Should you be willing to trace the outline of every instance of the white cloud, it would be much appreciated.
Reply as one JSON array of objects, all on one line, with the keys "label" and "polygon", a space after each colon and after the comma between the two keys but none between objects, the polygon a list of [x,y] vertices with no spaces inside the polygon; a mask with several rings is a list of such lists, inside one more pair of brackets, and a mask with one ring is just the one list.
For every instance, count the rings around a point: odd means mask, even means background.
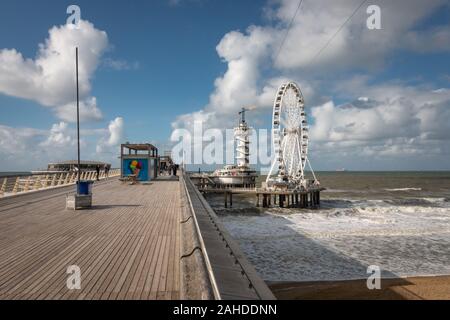
[{"label": "white cloud", "polygon": [[[378,67],[384,63],[386,56],[395,50],[403,48],[420,51],[425,50],[418,45],[412,45],[412,42],[427,44],[427,52],[441,51],[450,49],[450,42],[445,36],[448,32],[448,26],[418,31],[414,29],[418,22],[426,18],[439,7],[447,5],[445,0],[431,0],[426,2],[419,0],[383,1],[373,1],[369,4],[376,4],[381,7],[382,30],[369,30],[366,26],[367,15],[366,10],[367,6],[363,6],[333,39],[329,46],[318,58],[314,60],[319,51],[331,38],[353,11],[362,2],[358,0],[335,1],[331,4],[327,0],[305,2],[295,21],[276,63],[279,69],[305,68],[314,72],[333,69],[343,69],[359,67],[366,69]],[[298,3],[294,0],[279,0],[280,7],[274,12],[274,17],[281,27],[277,29],[279,33],[284,34],[286,26],[290,21]],[[279,36],[277,42],[277,48],[283,37]],[[434,34],[433,40],[430,39],[430,34]],[[436,35],[436,29],[441,32]]]},{"label": "white cloud", "polygon": [[[220,115],[232,115],[241,107],[247,105],[255,105],[268,108],[272,103],[269,97],[274,97],[276,88],[281,84],[281,79],[297,80],[308,91],[313,89],[306,74],[315,73],[332,73],[337,69],[359,68],[372,69],[383,64],[386,56],[396,49],[403,48],[424,50],[413,44],[427,39],[427,51],[444,51],[450,49],[450,43],[447,36],[448,26],[438,27],[439,33],[430,39],[429,34],[436,30],[417,31],[413,29],[418,22],[426,18],[435,10],[446,3],[442,0],[432,0],[425,2],[419,0],[387,2],[381,3],[383,29],[374,31],[366,28],[366,20],[368,16],[363,7],[348,23],[318,59],[313,60],[317,53],[349,16],[361,1],[357,0],[340,1],[331,5],[328,0],[306,1],[296,18],[280,53],[279,48],[285,36],[286,31],[298,4],[298,0],[278,0],[269,2],[272,6],[266,9],[276,26],[250,26],[246,32],[232,31],[224,36],[217,47],[218,55],[227,63],[228,67],[224,75],[215,80],[215,89],[203,110],[191,114],[193,118],[200,112],[210,114],[211,118],[220,117],[220,124],[225,120]],[[282,75],[264,80],[260,72],[274,64]],[[188,119],[189,115],[182,115],[174,122],[173,127],[178,128],[182,121],[193,122]],[[404,39],[407,32],[409,40]],[[298,71],[303,68],[309,71]],[[304,94],[308,98],[309,92]]]},{"label": "white cloud", "polygon": [[197,120],[201,120],[205,122],[205,128],[210,127],[217,127],[219,123],[221,127],[228,124],[234,123],[235,114],[243,107],[253,105],[259,106],[260,102],[266,103],[268,97],[264,95],[259,99],[257,89],[257,82],[260,76],[259,69],[261,61],[266,57],[267,59],[268,47],[271,42],[271,34],[262,28],[251,26],[245,34],[237,31],[233,31],[224,36],[216,48],[219,55],[228,65],[228,69],[224,75],[215,80],[215,90],[210,96],[209,104],[202,110],[189,114],[179,116],[172,125],[174,129],[182,127],[187,128],[192,128],[193,123]]},{"label": "white cloud", "polygon": [[73,144],[74,141],[72,137],[69,132],[68,124],[64,122],[59,122],[61,123],[55,124],[53,125],[50,131],[50,133],[47,139],[42,143],[39,145],[46,147],[53,147],[57,148],[62,147],[66,147]]},{"label": "white cloud", "polygon": [[[328,167],[338,159],[342,159],[344,163],[354,165],[362,159],[370,160],[399,159],[406,166],[408,162],[421,161],[430,157],[440,158],[450,156],[450,89],[438,90],[428,90],[416,87],[392,88],[388,91],[386,86],[374,87],[366,90],[371,98],[359,99],[353,103],[337,106],[331,101],[312,109],[312,116],[314,123],[311,127],[312,155],[320,154],[321,164]],[[386,96],[376,93],[385,91],[390,92],[398,91],[398,95]],[[435,167],[436,163],[422,163],[432,169],[440,169]]]},{"label": "white cloud", "polygon": [[112,121],[111,121],[108,128],[110,135],[108,140],[107,143],[109,146],[114,146],[119,144],[123,142],[124,136],[124,123],[123,118],[119,117]]},{"label": "white cloud", "polygon": [[[29,128],[17,128],[0,125],[0,167],[4,170],[12,170],[10,171],[45,169],[48,163],[58,161],[72,159],[76,159],[77,155],[76,141],[77,143],[76,126],[62,121],[52,125],[50,130]],[[117,118],[109,123],[108,128],[81,129],[80,133],[81,137],[80,142],[82,159],[104,161],[117,165],[117,157],[119,152],[116,147],[124,140],[124,124],[122,118]]]},{"label": "white cloud", "polygon": [[96,105],[96,99],[90,96],[92,78],[102,56],[108,45],[108,38],[106,32],[98,30],[89,22],[80,20],[80,27],[77,29],[67,25],[55,26],[49,30],[49,37],[40,45],[35,59],[28,59],[15,49],[6,49],[0,50],[0,93],[16,97],[23,98],[35,101],[42,105],[53,108],[57,116],[66,121],[75,121],[74,112],[68,106],[73,104],[76,99],[75,82],[75,47],[79,46],[79,72],[80,98],[87,112],[82,112],[83,119],[97,119],[102,116]]},{"label": "white cloud", "polygon": [[102,137],[99,141],[96,148],[96,153],[104,153],[115,152],[112,150],[117,149],[117,147],[124,141],[125,137],[124,128],[124,121],[122,117],[118,117],[109,123],[108,130],[107,134]]},{"label": "white cloud", "polygon": [[[374,78],[362,73],[382,70],[388,58],[396,51],[408,50],[420,53],[447,52],[450,48],[447,25],[416,29],[418,25],[439,9],[449,5],[443,0],[376,1],[370,4],[379,4],[382,11],[382,30],[370,30],[366,28],[367,14],[364,5],[339,33],[328,47],[317,59],[313,59],[319,51],[359,4],[361,0],[335,1],[331,5],[328,0],[305,1],[293,24],[282,50],[277,55],[289,24],[298,4],[298,0],[274,0],[264,9],[269,21],[265,26],[251,26],[245,32],[233,31],[226,34],[217,47],[217,53],[227,65],[227,71],[215,80],[215,87],[206,106],[194,112],[178,116],[172,124],[174,130],[185,128],[192,131],[193,123],[197,120],[204,120],[204,127],[230,127],[235,123],[236,113],[243,106],[253,105],[259,107],[251,116],[269,112],[278,86],[286,80],[293,80],[299,83],[305,97],[308,110],[315,105],[320,105],[312,110],[314,118],[312,147],[316,138],[315,147],[335,155],[341,150],[354,156],[356,152],[368,154],[377,150],[379,154],[391,155],[401,153],[410,154],[423,148],[432,153],[447,153],[445,144],[425,139],[448,137],[448,100],[444,94],[436,94],[433,89],[422,86],[411,87],[400,82],[374,86],[367,85]],[[356,101],[344,107],[335,107],[335,99]],[[434,120],[441,122],[440,128],[430,128]],[[362,72],[360,76],[348,78],[353,72]],[[369,140],[371,145],[365,147]]]},{"label": "white cloud", "polygon": [[16,128],[0,125],[0,167],[4,170],[16,171],[21,170],[42,169],[46,168],[47,162],[63,160],[76,157],[76,150],[73,145],[73,138],[70,134],[66,123],[61,122],[52,126],[51,130],[43,130],[31,128]]},{"label": "white cloud", "polygon": [[[92,80],[95,72],[102,60],[102,56],[108,47],[108,38],[106,33],[97,29],[90,22],[81,21],[78,29],[66,25],[56,26],[50,29],[48,38],[40,45],[35,59],[28,59],[15,49],[6,49],[0,50],[0,93],[20,98],[29,99],[52,109],[61,122],[55,124],[48,130],[28,128],[16,128],[0,125],[0,166],[5,170],[27,170],[41,168],[45,168],[48,162],[76,158],[76,129],[69,123],[76,122],[75,59],[75,46],[79,48],[80,117],[82,121],[99,121],[103,116],[95,97],[91,95]],[[101,157],[96,153],[97,143],[105,150],[119,143],[123,136],[123,118],[117,118],[110,123],[108,128],[81,129],[81,135],[82,159],[97,159]],[[102,155],[102,160],[114,162],[116,157],[111,155]],[[122,68],[129,66],[120,62]]]},{"label": "white cloud", "polygon": [[436,27],[429,30],[408,32],[404,38],[405,46],[411,50],[422,53],[426,53],[438,51],[443,52],[450,52],[450,23],[449,25]]},{"label": "white cloud", "polygon": [[[98,107],[96,97],[92,97],[80,102],[79,106],[80,118],[85,121],[97,120],[101,120],[103,117],[101,110]],[[77,111],[76,102],[72,102],[57,108],[56,111],[57,116],[61,119],[68,122],[76,122],[76,116]]]},{"label": "white cloud", "polygon": [[374,107],[370,106],[366,107],[363,105],[356,106],[352,104],[344,106],[340,106],[336,107],[332,101],[320,106],[312,109],[312,116],[314,120],[314,124],[311,129],[311,137],[313,141],[331,141],[335,142],[356,140],[369,142],[368,141],[387,139],[391,137],[414,137],[420,135],[420,122],[418,117],[411,109],[415,108],[414,104],[406,99],[401,99],[392,101],[386,101],[379,103]]},{"label": "white cloud", "polygon": [[[279,0],[270,2],[272,6],[266,9],[276,26],[250,26],[245,32],[231,31],[224,36],[217,47],[217,53],[227,64],[227,70],[224,75],[215,80],[215,89],[211,96],[208,104],[200,111],[180,116],[172,125],[175,129],[183,126],[183,121],[189,124],[200,114],[208,115],[208,126],[232,122],[231,118],[242,106],[253,105],[263,108],[269,108],[275,95],[276,88],[282,83],[282,79],[295,80],[300,83],[308,102],[312,104],[317,97],[313,95],[312,84],[306,74],[321,72],[329,73],[336,69],[361,67],[370,69],[382,65],[386,55],[400,46],[411,48],[417,46],[412,44],[427,38],[427,34],[433,31],[419,32],[412,29],[418,21],[427,17],[437,8],[446,2],[441,0],[432,0],[425,3],[420,0],[388,2],[382,2],[383,29],[374,31],[366,28],[367,13],[362,8],[343,29],[319,58],[313,61],[315,55],[359,4],[360,0],[343,1],[330,5],[329,1],[321,0],[305,3],[297,16],[280,52],[279,47],[286,34],[286,29],[298,4],[298,0]],[[427,40],[428,45],[427,51],[446,50],[450,48],[450,44],[445,37],[447,27],[441,27],[442,32],[432,40]],[[274,64],[282,75],[263,80],[261,71]],[[404,40],[406,31],[410,40]],[[300,72],[302,68],[309,71]]]},{"label": "white cloud", "polygon": [[14,157],[18,154],[25,154],[45,138],[47,133],[43,130],[39,130],[30,128],[13,128],[8,126],[0,125],[0,152],[3,161],[14,160]]},{"label": "white cloud", "polygon": [[245,35],[239,32],[235,31],[228,33],[221,41],[217,47],[217,51],[220,57],[228,63],[228,70],[223,76],[215,80],[215,90],[211,95],[209,104],[206,110],[211,110],[220,114],[229,114],[238,110],[243,106],[255,103],[255,98],[258,94],[256,87],[257,82],[259,78],[259,67],[261,62],[267,53],[271,40],[271,34],[266,32],[264,29],[256,27],[250,27]]}]

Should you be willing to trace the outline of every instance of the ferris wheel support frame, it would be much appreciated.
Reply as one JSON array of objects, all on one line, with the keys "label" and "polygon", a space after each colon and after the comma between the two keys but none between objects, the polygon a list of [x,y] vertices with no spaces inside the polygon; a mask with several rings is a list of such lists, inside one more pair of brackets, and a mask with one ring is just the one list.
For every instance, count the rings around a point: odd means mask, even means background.
[{"label": "ferris wheel support frame", "polygon": [[[305,112],[303,96],[299,87],[293,82],[288,82],[280,86],[274,101],[272,127],[272,141],[274,153],[274,159],[265,183],[273,182],[273,176],[277,171],[277,178],[278,182],[286,181],[296,184],[304,185],[306,181],[305,176],[306,165],[308,165],[314,178],[315,183],[319,183],[317,179],[308,157],[309,137],[309,129]],[[283,122],[283,111],[289,117],[294,119],[287,119],[287,124]],[[289,143],[290,148],[297,149],[286,152]],[[291,127],[281,130],[282,125]],[[274,170],[278,162],[278,171]],[[294,103],[292,100],[292,94],[294,94]]]}]

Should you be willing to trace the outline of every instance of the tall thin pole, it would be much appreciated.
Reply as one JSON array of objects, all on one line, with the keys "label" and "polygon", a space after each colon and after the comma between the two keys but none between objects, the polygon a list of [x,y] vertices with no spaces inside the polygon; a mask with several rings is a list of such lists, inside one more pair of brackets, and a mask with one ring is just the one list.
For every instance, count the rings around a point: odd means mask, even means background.
[{"label": "tall thin pole", "polygon": [[76,47],[76,80],[77,100],[77,138],[78,164],[78,175],[77,179],[78,181],[78,185],[80,182],[81,173],[80,146],[80,127],[79,106],[79,90],[78,69],[78,47]]}]

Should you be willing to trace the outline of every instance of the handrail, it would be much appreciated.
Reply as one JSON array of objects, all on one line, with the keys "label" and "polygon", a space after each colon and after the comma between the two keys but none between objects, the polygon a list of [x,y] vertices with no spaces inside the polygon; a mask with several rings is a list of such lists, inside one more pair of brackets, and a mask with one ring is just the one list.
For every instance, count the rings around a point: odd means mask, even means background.
[{"label": "handrail", "polygon": [[200,245],[201,250],[206,266],[208,275],[213,291],[214,296],[216,300],[222,300],[215,276],[207,253],[206,248],[198,222],[195,212],[188,189],[186,183],[185,174],[186,173],[182,172],[181,179],[186,192],[187,197],[193,220],[197,234]]},{"label": "handrail", "polygon": [[[220,233],[236,260],[248,282],[254,290],[257,295],[260,299],[265,300],[275,300],[276,298],[261,278],[258,276],[256,271],[253,266],[249,263],[240,249],[231,236],[218,219],[215,213],[190,179],[191,178],[187,177],[186,181],[188,180],[194,192],[198,197],[203,206],[208,213],[209,217],[214,221],[216,227],[220,229]],[[198,229],[199,235],[201,231]]]},{"label": "handrail", "polygon": [[[57,188],[76,184],[77,178],[77,172],[60,172],[58,173],[39,174],[28,176],[16,176],[4,177],[2,181],[0,178],[0,198],[34,191]],[[101,171],[99,174],[99,179],[104,180],[110,177],[116,177],[120,175],[120,169],[111,169],[107,177],[105,172]],[[97,175],[97,171],[83,171],[81,174],[81,180],[95,180]]]}]

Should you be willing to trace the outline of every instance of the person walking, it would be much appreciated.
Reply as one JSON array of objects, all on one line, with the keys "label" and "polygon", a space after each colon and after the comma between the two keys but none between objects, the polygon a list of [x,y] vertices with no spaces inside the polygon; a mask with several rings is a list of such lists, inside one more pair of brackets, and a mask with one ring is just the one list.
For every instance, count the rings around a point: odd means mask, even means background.
[{"label": "person walking", "polygon": [[105,178],[108,179],[109,177],[110,166],[108,165],[106,165],[105,168]]},{"label": "person walking", "polygon": [[100,165],[97,165],[96,168],[96,180],[99,181],[100,179],[99,180],[100,170]]}]

